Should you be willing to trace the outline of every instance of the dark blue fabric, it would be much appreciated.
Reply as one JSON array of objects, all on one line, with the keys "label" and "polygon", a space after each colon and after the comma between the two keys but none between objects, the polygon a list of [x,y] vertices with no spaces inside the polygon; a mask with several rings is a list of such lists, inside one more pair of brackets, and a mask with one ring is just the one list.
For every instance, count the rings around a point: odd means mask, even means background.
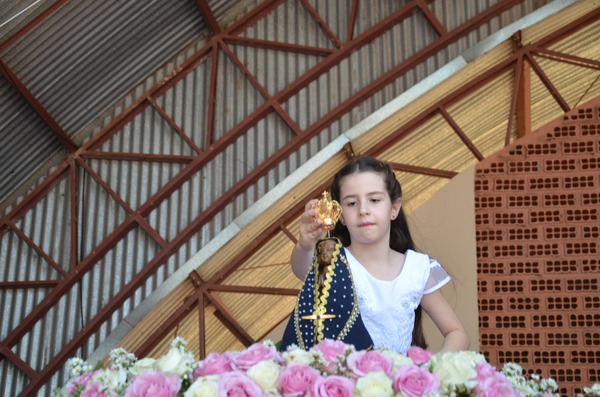
[{"label": "dark blue fabric", "polygon": [[[354,285],[349,267],[340,241],[335,238],[339,252],[331,262],[335,264],[325,310],[326,314],[335,314],[336,318],[323,320],[323,339],[341,340],[346,343],[354,345],[357,350],[364,350],[372,347],[373,343],[362,320],[356,299]],[[315,284],[318,265],[315,251],[315,259],[296,301],[296,305],[285,329],[280,348],[283,352],[289,346],[294,344],[307,350],[317,343],[316,321],[301,318],[304,316],[311,315],[315,313]]]}]

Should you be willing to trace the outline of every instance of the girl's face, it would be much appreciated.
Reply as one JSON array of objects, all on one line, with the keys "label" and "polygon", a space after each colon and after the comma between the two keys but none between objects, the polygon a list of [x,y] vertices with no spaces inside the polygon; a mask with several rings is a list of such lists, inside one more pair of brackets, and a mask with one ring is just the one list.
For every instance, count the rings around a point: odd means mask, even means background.
[{"label": "girl's face", "polygon": [[348,228],[352,243],[358,242],[364,244],[379,242],[383,240],[388,244],[391,220],[397,216],[401,206],[401,200],[392,203],[386,188],[383,177],[378,173],[366,171],[354,173],[343,177],[340,181],[340,203],[342,207],[341,221]]}]

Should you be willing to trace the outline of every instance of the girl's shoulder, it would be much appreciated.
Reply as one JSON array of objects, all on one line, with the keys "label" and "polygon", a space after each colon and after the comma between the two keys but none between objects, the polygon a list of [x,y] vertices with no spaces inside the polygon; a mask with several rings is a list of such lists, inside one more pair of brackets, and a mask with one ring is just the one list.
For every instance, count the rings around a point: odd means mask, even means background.
[{"label": "girl's shoulder", "polygon": [[424,268],[428,269],[436,267],[441,267],[441,264],[435,259],[429,256],[428,254],[410,249],[406,251],[406,255],[405,264],[409,264],[418,268]]},{"label": "girl's shoulder", "polygon": [[431,261],[435,261],[435,259],[432,259],[428,254],[410,249],[408,249],[405,254],[408,261],[409,257],[411,261],[425,262],[429,263]]}]

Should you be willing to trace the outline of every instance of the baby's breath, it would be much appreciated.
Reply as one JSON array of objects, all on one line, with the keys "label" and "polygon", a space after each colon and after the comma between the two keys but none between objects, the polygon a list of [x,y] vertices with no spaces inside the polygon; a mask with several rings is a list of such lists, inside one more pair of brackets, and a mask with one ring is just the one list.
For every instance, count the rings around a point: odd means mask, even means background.
[{"label": "baby's breath", "polygon": [[582,389],[584,393],[580,393],[576,396],[578,397],[600,397],[600,384],[595,384],[590,387],[586,387]]},{"label": "baby's breath", "polygon": [[75,358],[70,358],[67,362],[68,371],[71,377],[76,377],[82,375],[82,374],[91,372],[93,370],[92,366],[82,359],[77,357],[73,357]]},{"label": "baby's breath", "polygon": [[109,356],[111,363],[111,367],[115,369],[120,369],[127,370],[133,366],[137,362],[137,357],[133,354],[122,348],[116,348],[111,351]]}]

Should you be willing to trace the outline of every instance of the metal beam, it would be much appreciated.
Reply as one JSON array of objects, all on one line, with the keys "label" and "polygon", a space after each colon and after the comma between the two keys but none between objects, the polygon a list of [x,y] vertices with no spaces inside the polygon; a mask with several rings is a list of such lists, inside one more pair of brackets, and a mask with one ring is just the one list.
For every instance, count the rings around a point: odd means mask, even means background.
[{"label": "metal beam", "polygon": [[215,16],[210,6],[206,0],[196,0],[196,4],[205,22],[205,24],[212,36],[221,33],[221,29]]},{"label": "metal beam", "polygon": [[50,114],[37,99],[20,80],[4,62],[0,60],[0,74],[6,78],[9,83],[13,86],[31,107],[55,134],[65,147],[69,153],[74,153],[79,147],[72,141],[70,137],[54,119]]},{"label": "metal beam", "polygon": [[33,19],[20,29],[14,34],[5,40],[0,44],[0,53],[2,52],[15,42],[26,34],[38,25],[44,22],[46,18],[47,18],[63,6],[69,0],[58,0],[40,14]]},{"label": "metal beam", "polygon": [[394,171],[398,171],[424,175],[449,179],[454,177],[459,173],[455,172],[416,166],[407,164],[403,164],[392,162],[387,162]]},{"label": "metal beam", "polygon": [[313,19],[325,33],[330,40],[336,48],[341,48],[342,44],[337,36],[319,14],[312,4],[307,0],[299,0],[302,5],[308,12]]},{"label": "metal beam", "polygon": [[519,74],[517,98],[516,108],[517,126],[517,134],[519,138],[523,137],[531,132],[531,69],[529,63],[521,58],[517,66],[520,67]]},{"label": "metal beam", "polygon": [[237,339],[247,347],[256,342],[238,322],[233,314],[216,293],[211,292],[207,292],[206,296],[217,309],[216,315],[229,331],[236,336]]},{"label": "metal beam", "polygon": [[478,161],[484,160],[484,157],[474,144],[462,130],[451,116],[443,105],[438,106],[438,113],[441,114],[442,118],[449,124],[452,129],[458,136],[461,140],[474,155]]},{"label": "metal beam", "polygon": [[311,55],[322,57],[328,56],[334,52],[334,49],[325,48],[308,46],[289,43],[258,39],[239,36],[223,36],[223,42],[236,45],[242,45],[250,47],[262,48],[272,50],[296,53],[300,54]]},{"label": "metal beam", "polygon": [[[220,199],[195,219],[191,224],[178,234],[174,240],[157,254],[131,282],[127,284],[123,291],[111,299],[107,304],[65,348],[53,359],[51,364],[44,368],[42,375],[38,376],[28,385],[24,393],[36,390],[50,375],[56,368],[62,364],[80,343],[95,332],[100,326],[119,306],[149,275],[155,269],[163,263],[182,245],[186,242],[193,233],[201,228],[203,224],[228,203],[230,199]],[[292,96],[327,71],[355,49],[360,47],[359,41],[345,47],[338,53],[330,55],[331,60],[327,60],[321,68],[310,69],[307,79],[287,90],[283,90],[274,98],[272,103],[260,108],[254,113],[241,123],[244,125],[227,134],[228,143],[232,141],[257,122],[251,118],[260,115],[264,116],[272,110],[273,104],[280,104],[288,98]],[[153,196],[135,215],[131,215],[122,226],[134,227],[136,222],[136,216],[142,216],[151,211],[172,192],[184,183],[213,156],[225,147],[224,142],[212,152],[204,156],[200,156],[195,160],[193,165],[177,176],[177,180]],[[291,145],[283,151],[279,152],[261,165],[257,171],[248,175],[247,180],[241,181],[233,188],[227,191],[233,193],[240,192],[244,187],[270,170],[271,166],[281,159],[282,153],[293,149]],[[109,134],[117,133],[117,125],[121,125],[138,110],[131,106],[128,112],[111,124],[110,128],[92,139],[86,148],[91,148]],[[148,97],[156,94],[178,80],[170,79],[149,92]],[[107,244],[116,244],[120,239],[112,233],[100,246],[101,250],[106,248]],[[298,145],[310,139],[311,134],[307,133],[297,139],[294,144]],[[229,267],[218,273],[223,277],[229,272],[233,271],[234,267]],[[190,66],[201,58],[197,58],[185,65]],[[82,263],[88,266],[92,259],[86,259]],[[269,7],[281,2],[270,2]],[[99,258],[107,252],[103,252],[94,258]],[[260,13],[256,13],[252,18],[257,18]],[[512,64],[508,62],[504,67],[508,67]],[[80,269],[85,273],[86,267]],[[310,131],[316,133],[316,128]],[[488,74],[489,78],[494,75]],[[137,106],[142,107],[140,102]]]},{"label": "metal beam", "polygon": [[542,82],[552,96],[565,113],[571,110],[570,106],[562,96],[556,87],[537,62],[530,54],[526,54],[525,56],[528,62],[531,66]]}]

